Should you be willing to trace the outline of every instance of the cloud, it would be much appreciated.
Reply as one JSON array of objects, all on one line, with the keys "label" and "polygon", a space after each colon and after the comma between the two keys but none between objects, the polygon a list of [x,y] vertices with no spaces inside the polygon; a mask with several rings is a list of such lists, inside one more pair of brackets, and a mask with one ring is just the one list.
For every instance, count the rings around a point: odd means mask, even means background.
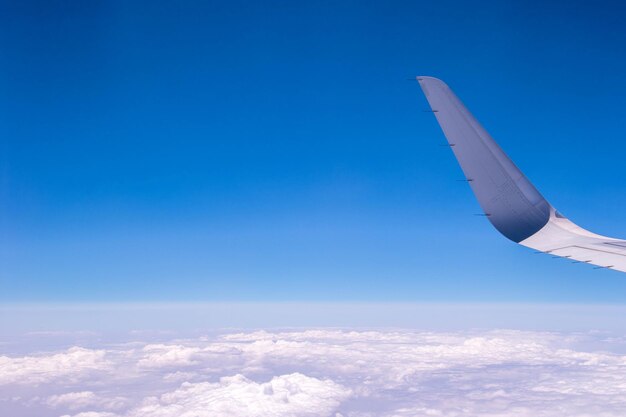
[{"label": "cloud", "polygon": [[186,366],[194,364],[193,356],[202,350],[200,348],[188,347],[181,345],[151,344],[142,348],[143,357],[138,362],[139,367],[153,368],[179,366]]},{"label": "cloud", "polygon": [[74,380],[84,377],[95,371],[104,370],[109,364],[105,358],[106,350],[95,350],[73,347],[65,351],[49,355],[28,356],[12,358],[5,356],[0,356],[0,385],[17,384],[27,384],[34,385],[51,382],[59,379]]},{"label": "cloud", "polygon": [[[592,333],[561,333],[502,330],[453,332],[367,331],[313,329],[281,332],[262,331],[234,333],[150,343],[119,344],[99,349],[74,348],[61,352],[0,359],[0,382],[5,384],[6,398],[19,395],[24,406],[36,396],[48,408],[39,415],[54,417],[64,414],[75,417],[136,417],[313,416],[354,417],[429,416],[546,417],[560,415],[571,417],[614,417],[626,415],[626,357],[623,353],[623,336]],[[19,391],[11,392],[8,384],[20,384]]]},{"label": "cloud", "polygon": [[95,412],[92,411],[88,412],[83,412],[76,414],[72,416],[68,415],[64,415],[61,417],[119,417],[119,416],[113,413],[105,412]]},{"label": "cloud", "polygon": [[53,408],[60,408],[62,407],[71,410],[76,410],[88,407],[96,407],[111,410],[120,409],[124,407],[127,402],[125,398],[121,397],[114,397],[110,398],[97,396],[93,391],[83,391],[79,392],[71,392],[58,395],[54,395],[50,396],[45,400],[45,404]]},{"label": "cloud", "polygon": [[177,390],[163,395],[159,398],[147,398],[141,406],[127,412],[126,417],[222,417],[239,416],[243,417],[282,416],[299,417],[328,416],[351,394],[350,390],[330,380],[322,380],[295,373],[275,377],[265,383],[257,383],[241,375],[221,378],[218,383],[183,383]]},{"label": "cloud", "polygon": [[58,407],[63,406],[67,407],[71,409],[75,409],[82,408],[86,406],[93,405],[97,402],[97,396],[93,392],[89,391],[84,391],[80,392],[73,392],[67,393],[60,395],[54,395],[47,398],[46,404],[54,408]]}]

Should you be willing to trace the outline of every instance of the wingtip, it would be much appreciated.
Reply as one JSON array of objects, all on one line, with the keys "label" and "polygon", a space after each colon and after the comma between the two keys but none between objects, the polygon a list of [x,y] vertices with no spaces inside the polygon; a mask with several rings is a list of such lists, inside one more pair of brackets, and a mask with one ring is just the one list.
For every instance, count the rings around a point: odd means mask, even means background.
[{"label": "wingtip", "polygon": [[441,79],[431,76],[416,76],[416,80],[421,83],[439,83],[445,85],[447,85]]}]

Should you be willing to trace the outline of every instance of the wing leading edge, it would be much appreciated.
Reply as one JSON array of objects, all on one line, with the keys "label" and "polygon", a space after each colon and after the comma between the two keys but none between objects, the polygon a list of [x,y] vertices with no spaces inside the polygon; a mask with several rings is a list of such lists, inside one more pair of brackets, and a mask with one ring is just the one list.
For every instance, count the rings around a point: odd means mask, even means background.
[{"label": "wing leading edge", "polygon": [[511,240],[522,245],[557,256],[571,259],[575,261],[626,272],[626,241],[594,234],[576,225],[558,213],[539,192],[502,150],[446,84],[440,80],[432,77],[421,76],[417,79],[448,142],[486,216],[498,231]]}]

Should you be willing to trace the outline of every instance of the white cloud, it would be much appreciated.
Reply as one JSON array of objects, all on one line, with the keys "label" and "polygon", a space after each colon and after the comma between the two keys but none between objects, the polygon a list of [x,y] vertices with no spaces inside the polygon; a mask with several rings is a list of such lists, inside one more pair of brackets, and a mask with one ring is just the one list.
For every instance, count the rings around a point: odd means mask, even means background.
[{"label": "white cloud", "polygon": [[140,367],[153,368],[177,366],[186,366],[194,364],[193,356],[199,352],[200,348],[188,347],[181,345],[150,344],[143,347],[142,352],[143,356],[139,359],[138,364]]},{"label": "white cloud", "polygon": [[102,397],[97,395],[91,391],[81,391],[79,392],[71,392],[58,395],[49,396],[45,401],[47,405],[53,408],[66,408],[70,410],[74,410],[83,409],[87,407],[96,407],[111,410],[122,409],[127,403],[126,399],[122,397]]},{"label": "white cloud", "polygon": [[13,384],[38,384],[51,382],[59,379],[74,380],[84,377],[94,371],[103,370],[109,365],[105,358],[106,352],[102,350],[95,350],[73,347],[65,351],[49,355],[28,356],[11,358],[6,356],[0,356],[0,385]]},{"label": "white cloud", "polygon": [[322,380],[296,373],[278,376],[265,383],[257,383],[241,375],[221,378],[218,383],[183,383],[177,390],[163,395],[159,398],[148,398],[138,407],[128,412],[125,416],[132,417],[221,417],[234,416],[248,417],[277,416],[294,417],[317,416],[321,417],[328,416],[350,395],[350,390],[330,380]]},{"label": "white cloud", "polygon": [[[40,416],[107,417],[336,416],[351,417],[431,416],[544,417],[563,415],[570,417],[620,417],[626,415],[626,359],[622,335],[576,334],[499,330],[443,333],[406,331],[351,331],[319,330],[276,332],[261,331],[165,341],[157,344],[136,343],[115,345],[97,350],[74,348],[61,352],[0,359],[0,384],[21,383],[21,390],[6,395],[20,395],[24,404],[34,397],[45,398],[39,402],[49,407],[50,413]],[[31,385],[43,382],[55,382],[51,385]]]},{"label": "white cloud", "polygon": [[64,415],[61,417],[119,417],[119,416],[113,413],[105,412],[96,412],[90,411],[92,412],[83,412],[76,414],[72,416],[68,415]]},{"label": "white cloud", "polygon": [[175,382],[188,381],[198,376],[199,375],[195,372],[187,372],[178,371],[170,373],[164,375],[163,378],[164,381],[171,381]]},{"label": "white cloud", "polygon": [[97,396],[93,392],[89,391],[82,391],[80,392],[72,392],[59,395],[54,395],[47,398],[46,404],[54,408],[63,406],[71,409],[75,409],[82,408],[86,406],[93,405],[97,402]]}]

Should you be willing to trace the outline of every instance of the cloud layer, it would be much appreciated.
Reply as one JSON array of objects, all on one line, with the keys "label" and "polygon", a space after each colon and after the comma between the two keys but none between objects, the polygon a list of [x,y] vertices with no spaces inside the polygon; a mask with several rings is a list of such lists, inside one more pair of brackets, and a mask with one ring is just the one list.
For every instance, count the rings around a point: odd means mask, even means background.
[{"label": "cloud layer", "polygon": [[60,351],[0,356],[0,414],[16,416],[129,417],[330,416],[334,417],[407,416],[461,416],[536,417],[562,415],[573,417],[626,415],[626,359],[623,338],[609,339],[599,334],[504,331],[438,333],[409,331],[359,331],[318,329],[302,331],[224,333],[219,335],[161,341],[154,343],[135,341],[91,347],[73,347]]}]

